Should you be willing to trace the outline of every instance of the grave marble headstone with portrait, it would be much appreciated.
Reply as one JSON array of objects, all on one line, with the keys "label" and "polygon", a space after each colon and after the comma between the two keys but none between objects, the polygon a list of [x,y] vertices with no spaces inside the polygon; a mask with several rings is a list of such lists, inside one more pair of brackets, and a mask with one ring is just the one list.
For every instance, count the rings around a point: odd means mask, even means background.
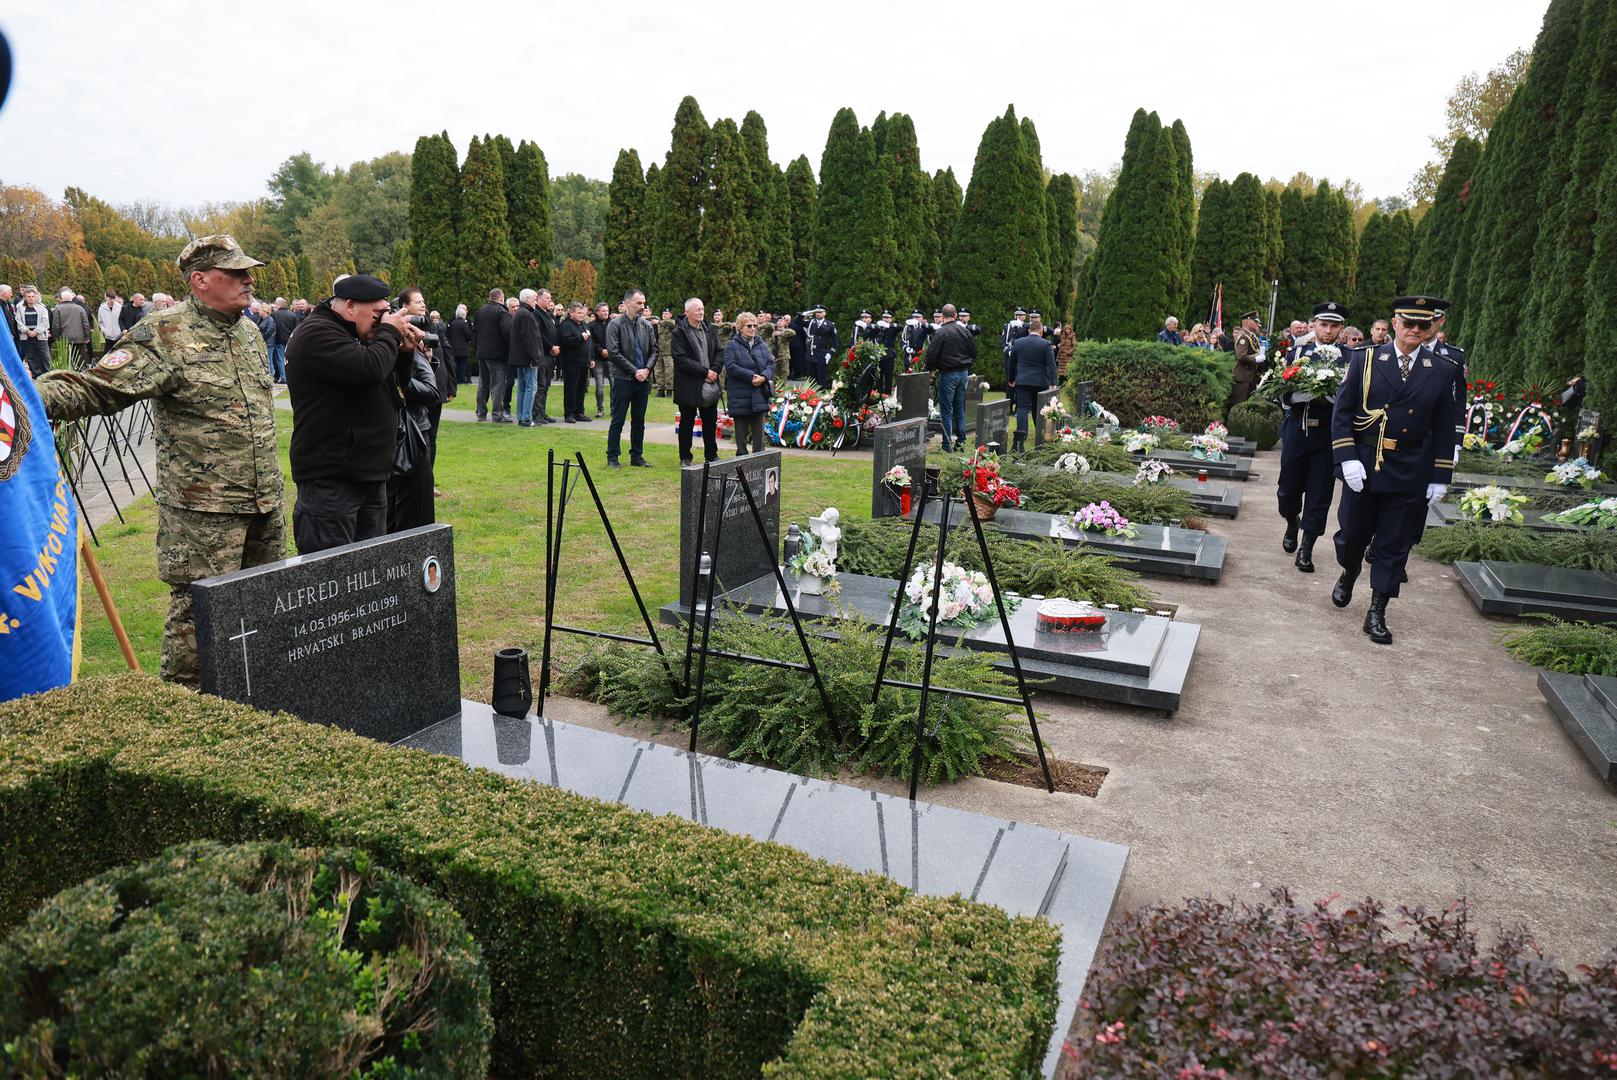
[{"label": "grave marble headstone with portrait", "polygon": [[[703,466],[693,465],[680,469],[680,592],[676,603],[684,606],[691,594],[699,534],[712,557],[717,590],[739,586],[772,573],[780,552],[780,517],[781,451],[777,449],[709,464],[705,530],[699,527],[702,502]],[[744,476],[764,523],[767,539],[760,538],[746,499],[738,485],[721,483],[723,476]],[[721,515],[723,520],[722,535],[714,542]]]},{"label": "grave marble headstone with portrait", "polygon": [[989,402],[980,402],[975,409],[975,440],[978,445],[998,444],[1003,452],[1010,449],[1010,422],[1014,403],[1009,397]]},{"label": "grave marble headstone with portrait", "polygon": [[461,705],[452,526],[437,524],[207,579],[192,584],[202,691],[268,710],[279,710],[390,743],[458,713]]},{"label": "grave marble headstone with portrait", "polygon": [[901,498],[881,480],[893,466],[904,466],[911,479],[911,498],[916,498],[924,481],[927,441],[927,426],[924,418],[886,423],[875,429],[874,439],[872,505],[871,517],[898,516],[901,511]]}]

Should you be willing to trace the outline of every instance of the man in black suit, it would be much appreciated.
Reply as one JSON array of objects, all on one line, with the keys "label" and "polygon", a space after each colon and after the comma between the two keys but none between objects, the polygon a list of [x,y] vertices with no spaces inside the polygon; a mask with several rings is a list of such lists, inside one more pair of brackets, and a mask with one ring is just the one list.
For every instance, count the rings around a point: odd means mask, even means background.
[{"label": "man in black suit", "polygon": [[651,385],[650,381],[657,358],[657,331],[650,322],[641,318],[645,303],[644,293],[631,288],[625,295],[619,314],[610,321],[606,337],[609,362],[613,370],[612,413],[606,450],[609,468],[619,468],[620,440],[625,418],[631,417],[631,466],[650,467],[643,455],[644,439],[644,422]]},{"label": "man in black suit", "polygon": [[603,415],[604,396],[611,383],[611,367],[606,346],[606,332],[610,319],[610,307],[606,302],[596,304],[593,321],[589,324],[591,360],[589,378],[594,387],[596,405],[595,418],[600,419]]},{"label": "man in black suit", "polygon": [[[674,371],[674,399],[680,413],[678,438],[681,465],[693,464],[691,449],[694,422],[699,415],[701,420],[705,462],[719,461],[717,442],[717,394],[713,391],[703,391],[707,385],[717,386],[723,363],[717,325],[705,321],[705,306],[700,298],[690,298],[685,304],[683,317],[676,321],[671,337],[671,349]],[[712,395],[711,403],[704,402],[704,393]]]},{"label": "man in black suit", "polygon": [[788,340],[789,362],[789,379],[800,380],[807,377],[808,369],[808,348],[807,325],[812,312],[802,312],[791,317],[789,328],[795,332]]},{"label": "man in black suit", "polygon": [[540,337],[541,353],[537,370],[538,385],[531,419],[537,424],[548,424],[554,422],[548,415],[546,410],[549,390],[556,373],[556,365],[560,356],[557,315],[554,309],[554,301],[549,289],[539,289],[535,313]]},{"label": "man in black suit", "polygon": [[537,376],[543,353],[542,340],[537,320],[537,295],[533,290],[523,289],[519,295],[519,303],[513,315],[510,328],[507,364],[507,378],[516,385],[516,404],[515,413],[519,427],[532,427],[537,425],[533,417],[537,410],[534,401]]},{"label": "man in black suit", "polygon": [[8,284],[0,284],[0,312],[3,312],[5,331],[14,343],[18,345],[20,350],[21,335],[17,325],[14,307],[15,302],[12,287]]},{"label": "man in black suit", "polygon": [[826,318],[826,308],[818,304],[813,310],[812,317],[807,324],[805,336],[808,342],[807,359],[807,377],[822,388],[829,387],[828,371],[830,362],[839,347],[839,337],[836,325]]},{"label": "man in black suit", "polygon": [[510,335],[511,317],[507,311],[502,290],[494,287],[488,294],[488,302],[479,309],[472,326],[478,367],[476,402],[476,418],[479,423],[488,419],[488,410],[492,409],[494,423],[511,423],[505,404],[508,384],[506,366]]}]

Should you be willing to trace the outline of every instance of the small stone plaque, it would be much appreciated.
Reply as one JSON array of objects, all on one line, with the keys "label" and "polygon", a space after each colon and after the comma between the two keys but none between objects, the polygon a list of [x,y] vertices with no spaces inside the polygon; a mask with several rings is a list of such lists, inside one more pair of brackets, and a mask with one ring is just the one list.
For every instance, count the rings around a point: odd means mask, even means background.
[{"label": "small stone plaque", "polygon": [[975,439],[978,445],[986,445],[997,442],[1003,451],[1008,450],[1010,445],[1009,434],[1013,403],[1010,398],[1003,398],[995,401],[979,403],[976,407]]},{"label": "small stone plaque", "polygon": [[284,710],[309,721],[331,725],[392,743],[460,711],[460,679],[452,527],[437,524],[199,581],[192,585],[202,691],[268,710]]},{"label": "small stone plaque", "polygon": [[925,416],[920,418],[882,424],[875,429],[873,468],[872,517],[898,516],[900,512],[900,501],[891,489],[882,483],[882,477],[894,466],[903,465],[912,479],[911,493],[912,499],[918,498],[924,479],[928,433]]},{"label": "small stone plaque", "polygon": [[[715,591],[738,587],[771,574],[780,557],[780,511],[781,453],[777,448],[708,465],[707,522],[703,534],[718,578]],[[695,568],[702,489],[703,465],[686,466],[681,470],[680,545],[680,604],[689,603]],[[745,497],[738,486],[729,484],[727,496],[720,476],[744,475],[769,537],[760,539]],[[723,516],[722,536],[714,543],[721,512]]]},{"label": "small stone plaque", "polygon": [[930,377],[925,371],[896,375],[896,393],[899,404],[898,418],[902,420],[917,419],[925,420],[929,415],[931,386]]}]

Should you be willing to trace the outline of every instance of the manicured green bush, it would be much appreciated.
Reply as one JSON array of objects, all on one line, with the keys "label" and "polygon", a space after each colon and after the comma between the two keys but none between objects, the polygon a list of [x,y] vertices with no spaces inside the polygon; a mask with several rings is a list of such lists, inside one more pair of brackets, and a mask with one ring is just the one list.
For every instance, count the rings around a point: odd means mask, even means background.
[{"label": "manicured green bush", "polygon": [[1194,516],[1196,508],[1188,493],[1167,483],[1133,485],[1132,474],[1137,467],[1131,463],[1128,476],[1116,473],[1091,473],[1087,475],[1013,465],[1004,466],[1002,475],[1021,490],[1026,499],[1024,510],[1070,515],[1090,503],[1106,500],[1132,521],[1181,520]]},{"label": "manicured green bush", "polygon": [[1519,525],[1475,522],[1461,522],[1441,528],[1429,529],[1413,551],[1436,562],[1481,561],[1517,562],[1612,572],[1617,571],[1617,537],[1608,532],[1577,531],[1543,532]]},{"label": "manicured green bush", "polygon": [[[1089,600],[1097,604],[1115,604],[1124,608],[1150,605],[1155,594],[1139,583],[1139,574],[1119,565],[1113,557],[1070,549],[1056,539],[1030,541],[990,530],[985,533],[1000,588],[1027,596],[1035,594]],[[844,521],[838,561],[841,570],[892,578],[901,572],[912,525],[897,518]],[[983,561],[972,529],[965,527],[953,531],[946,548],[946,559],[970,570],[983,570]],[[917,547],[917,561],[925,564],[936,550],[937,527],[924,524]]]},{"label": "manicured green bush", "polygon": [[1549,615],[1529,615],[1536,623],[1505,631],[1499,640],[1518,660],[1556,672],[1617,676],[1617,626],[1574,621],[1564,621]]},{"label": "manicured green bush", "polygon": [[1263,399],[1250,399],[1232,406],[1228,416],[1227,425],[1231,434],[1250,440],[1261,450],[1271,449],[1278,442],[1283,416],[1282,411],[1278,405]]},{"label": "manicured green bush", "polygon": [[1484,948],[1461,900],[1439,913],[1400,907],[1393,921],[1373,898],[1355,904],[1299,903],[1279,889],[1269,905],[1201,898],[1131,911],[1115,923],[1081,1003],[1094,1034],[1080,1042],[1078,1076],[1100,1078],[1171,1077],[1401,1078],[1430,1077],[1551,1077],[1567,1080],[1610,1076],[1617,1059],[1617,949],[1571,976],[1546,955],[1522,926],[1506,927]]},{"label": "manicured green bush", "polygon": [[234,846],[203,842],[176,847],[145,863],[111,870],[53,896],[0,944],[0,1036],[4,1065],[22,1075],[235,1076],[481,1080],[489,1074],[489,986],[476,947],[456,911],[422,887],[374,865],[367,853],[341,850],[327,853],[264,842]]},{"label": "manicured green bush", "polygon": [[286,838],[291,844],[352,847],[435,891],[458,910],[483,952],[491,982],[494,1022],[491,1075],[772,1077],[1023,1076],[1037,1072],[1054,1023],[1059,934],[1052,926],[959,899],[914,896],[890,880],[830,865],[793,850],[466,767],[454,759],[382,745],[344,732],[166,686],[148,677],[124,674],[9,703],[0,735],[0,926],[16,926],[43,898],[108,868],[146,859],[176,843],[208,838],[229,842]]},{"label": "manicured green bush", "polygon": [[1218,419],[1230,390],[1234,370],[1229,355],[1220,351],[1173,346],[1153,341],[1116,340],[1108,342],[1084,341],[1077,343],[1065,377],[1069,383],[1088,380],[1095,382],[1092,398],[1117,416],[1123,427],[1135,426],[1147,415],[1163,415],[1179,421],[1186,432],[1202,431],[1209,422]]},{"label": "manicured green bush", "polygon": [[[814,638],[815,659],[844,740],[839,745],[810,675],[800,671],[712,658],[708,662],[700,729],[703,740],[715,742],[732,758],[758,760],[789,772],[833,776],[844,763],[861,773],[907,778],[911,768],[918,693],[886,687],[874,704],[870,695],[886,632],[860,620],[844,619],[816,627],[831,636]],[[981,775],[988,760],[1009,760],[1033,748],[1024,714],[997,703],[952,698],[940,713],[929,708],[928,736],[922,743],[921,774],[925,783],[951,782],[968,775]],[[678,694],[658,654],[643,648],[614,647],[587,655],[565,675],[566,691],[605,704],[619,715],[664,721],[688,715],[691,696]],[[788,621],[717,617],[711,630],[714,649],[787,661],[802,661],[802,649]],[[1015,696],[1015,679],[996,670],[990,654],[963,649],[934,657],[935,685]],[[922,651],[904,638],[896,638],[890,662],[894,675],[918,681]]]}]

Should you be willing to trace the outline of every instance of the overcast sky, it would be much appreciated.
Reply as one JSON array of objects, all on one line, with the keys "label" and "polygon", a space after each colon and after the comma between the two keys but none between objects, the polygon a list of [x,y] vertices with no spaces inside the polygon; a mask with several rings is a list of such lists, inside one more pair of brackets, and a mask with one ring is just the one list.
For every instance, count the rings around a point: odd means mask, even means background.
[{"label": "overcast sky", "polygon": [[620,146],[635,146],[645,164],[666,154],[674,109],[683,94],[695,94],[708,122],[758,109],[768,126],[772,156],[782,164],[804,152],[817,169],[830,120],[846,104],[867,124],[882,109],[913,115],[926,169],[952,166],[965,184],[983,127],[1009,103],[1037,123],[1047,168],[1074,173],[1115,163],[1132,113],[1140,105],[1188,125],[1198,169],[1286,178],[1299,169],[1330,180],[1356,179],[1369,197],[1401,194],[1443,125],[1445,100],[1460,76],[1494,66],[1516,47],[1532,47],[1545,0],[1363,1],[1349,5],[1270,0],[1089,2],[753,3],[706,0],[588,4],[458,2],[321,3],[292,0],[256,7],[148,0],[135,3],[57,1],[8,4],[0,19],[16,59],[15,84],[0,116],[0,182],[34,185],[56,197],[73,184],[115,203],[153,199],[181,205],[258,197],[279,162],[301,150],[333,166],[413,147],[417,135],[447,129],[462,152],[473,133],[496,132],[540,142],[554,175],[572,171],[607,180]]}]

